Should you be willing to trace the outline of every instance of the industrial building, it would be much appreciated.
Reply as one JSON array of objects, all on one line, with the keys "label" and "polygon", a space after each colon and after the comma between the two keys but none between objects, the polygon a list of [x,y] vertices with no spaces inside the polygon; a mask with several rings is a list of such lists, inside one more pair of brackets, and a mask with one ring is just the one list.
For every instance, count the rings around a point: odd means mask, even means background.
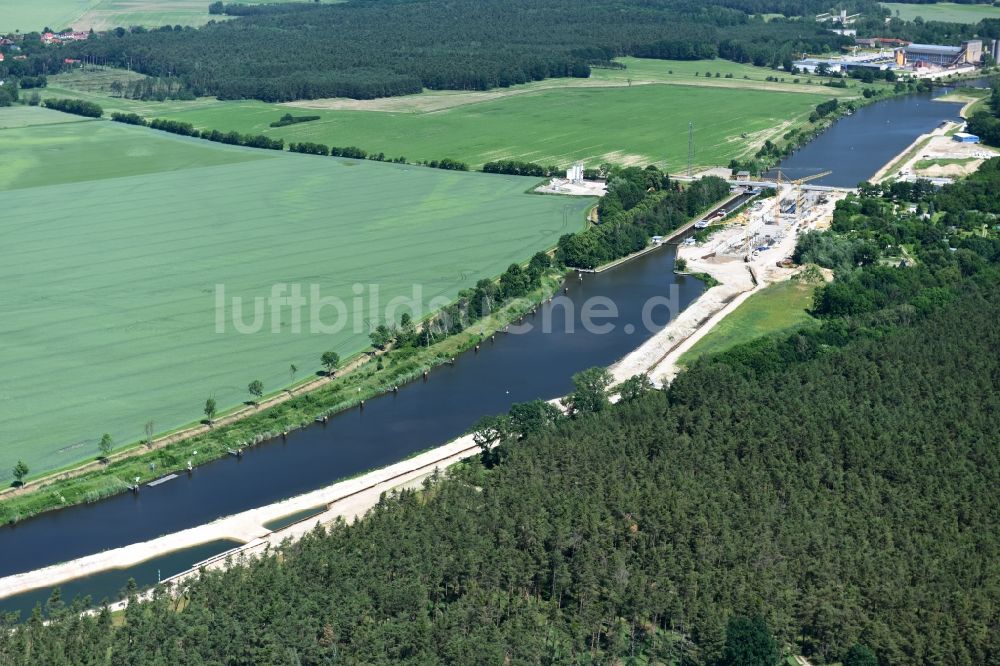
[{"label": "industrial building", "polygon": [[815,73],[821,64],[825,64],[827,72],[833,74],[841,72],[843,68],[841,62],[836,60],[812,58],[801,59],[792,63],[799,71],[812,74]]},{"label": "industrial building", "polygon": [[901,66],[909,64],[916,65],[921,63],[943,67],[951,67],[966,64],[979,64],[982,58],[982,43],[979,39],[964,42],[959,46],[949,46],[925,44],[910,44],[897,50],[896,63]]},{"label": "industrial building", "polygon": [[582,163],[578,163],[566,170],[566,180],[576,184],[581,184],[584,180],[584,166]]},{"label": "industrial building", "polygon": [[960,143],[977,144],[981,141],[979,136],[964,132],[958,132],[953,135],[953,140]]}]

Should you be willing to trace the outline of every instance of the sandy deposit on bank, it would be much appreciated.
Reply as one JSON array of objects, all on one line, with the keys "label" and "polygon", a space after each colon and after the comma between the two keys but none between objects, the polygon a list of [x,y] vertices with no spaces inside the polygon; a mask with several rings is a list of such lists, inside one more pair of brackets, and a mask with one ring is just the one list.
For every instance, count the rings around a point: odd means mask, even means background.
[{"label": "sandy deposit on bank", "polygon": [[[258,554],[288,539],[296,540],[319,524],[327,524],[341,518],[349,522],[363,515],[377,504],[382,493],[420,481],[438,469],[443,469],[479,451],[470,435],[384,468],[276,503],[224,517],[213,522],[150,540],[106,551],[33,571],[0,578],[0,599],[35,589],[55,586],[73,579],[112,569],[124,569],[168,553],[223,539],[240,541],[246,544],[226,553]],[[263,524],[303,511],[324,505],[328,506],[325,512],[276,531],[268,530]],[[226,554],[206,560],[223,566]],[[170,580],[181,579],[194,572],[185,572]]]},{"label": "sandy deposit on bank", "polygon": [[[771,284],[789,279],[797,270],[777,267],[777,262],[792,255],[800,232],[828,225],[837,200],[843,198],[844,194],[831,194],[826,205],[816,206],[805,220],[784,230],[784,236],[771,248],[761,253],[749,263],[737,257],[722,255],[719,251],[744,233],[743,227],[728,227],[714,234],[706,245],[679,246],[677,256],[686,260],[688,272],[709,274],[721,283],[709,289],[683,311],[662,330],[610,368],[616,383],[637,374],[646,373],[657,387],[669,384],[682,368],[678,363],[679,358],[754,293]],[[778,227],[764,227],[774,230]]]},{"label": "sandy deposit on bank", "polygon": [[648,373],[655,384],[661,386],[674,376],[665,377],[661,367],[668,357],[673,357],[679,346],[692,339],[698,339],[710,330],[709,321],[743,294],[749,294],[754,288],[748,264],[737,258],[702,259],[698,256],[704,253],[704,248],[693,246],[678,248],[678,257],[687,260],[689,271],[708,273],[723,283],[711,288],[685,309],[663,329],[615,364],[610,369],[616,384],[637,374]]},{"label": "sandy deposit on bank", "polygon": [[[449,443],[381,469],[286,500],[219,519],[214,522],[142,542],[0,579],[0,599],[35,589],[54,586],[67,581],[107,570],[127,568],[167,553],[222,539],[240,540],[245,544],[212,558],[163,582],[179,582],[196,575],[200,567],[215,568],[228,566],[230,558],[258,556],[287,540],[296,540],[320,525],[327,525],[341,519],[350,522],[364,515],[377,504],[382,494],[394,489],[413,487],[435,472],[480,452],[469,434]],[[789,278],[795,271],[776,267],[775,262],[791,254],[797,238],[796,228],[787,228],[783,239],[749,263],[737,257],[719,256],[716,251],[744,233],[742,227],[729,227],[715,234],[707,245],[679,246],[677,255],[687,261],[689,272],[708,273],[721,282],[701,295],[662,330],[609,368],[616,383],[645,372],[659,387],[672,380],[680,369],[676,360],[754,292],[772,283]],[[277,531],[268,530],[265,524],[325,504],[328,510]],[[802,228],[819,226],[831,215],[837,195],[802,224]],[[124,601],[112,605],[112,609],[124,608]]]}]

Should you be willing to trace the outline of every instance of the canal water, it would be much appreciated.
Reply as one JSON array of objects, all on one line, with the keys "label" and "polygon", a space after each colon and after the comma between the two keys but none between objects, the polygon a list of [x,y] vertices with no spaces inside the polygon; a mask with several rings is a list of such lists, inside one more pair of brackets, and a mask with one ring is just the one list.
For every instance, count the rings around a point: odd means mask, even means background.
[{"label": "canal water", "polygon": [[[495,336],[495,342],[485,341],[479,353],[468,351],[453,364],[434,369],[426,381],[418,380],[392,393],[367,401],[364,410],[356,409],[336,415],[326,425],[316,424],[246,451],[243,458],[225,457],[153,488],[143,486],[137,496],[130,493],[94,503],[51,512],[15,525],[0,528],[0,576],[6,576],[167,534],[329,485],[336,480],[394,463],[414,453],[443,444],[467,431],[480,416],[505,412],[513,403],[562,396],[571,389],[571,375],[588,367],[610,365],[653,334],[642,322],[643,307],[654,298],[674,297],[673,313],[659,306],[650,313],[656,331],[701,294],[705,285],[698,279],[673,275],[675,247],[665,246],[607,271],[568,279],[566,299],[558,299],[524,320],[534,326],[530,332]],[[582,326],[582,306],[598,296],[616,305],[620,313],[609,333],[590,332]],[[552,330],[546,334],[538,324],[548,318]]]},{"label": "canal water", "polygon": [[[105,599],[112,603],[124,598],[129,579],[135,580],[137,590],[152,587],[160,581],[188,570],[200,562],[240,545],[237,541],[219,540],[170,553],[124,569],[112,569],[69,581],[58,586],[61,601],[68,606],[75,598],[90,597],[94,605]],[[19,612],[21,620],[28,620],[35,606],[40,604],[43,608],[43,615],[47,614],[44,609],[53,591],[52,587],[44,587],[0,600],[0,614]]]},{"label": "canal water", "polygon": [[[879,169],[903,151],[919,136],[932,130],[945,120],[960,121],[961,103],[935,101],[934,98],[950,93],[953,88],[940,88],[928,93],[919,93],[894,98],[861,108],[851,116],[844,117],[823,133],[788,157],[779,166],[785,176],[795,179],[830,170],[832,174],[810,182],[814,184],[842,187],[855,187],[860,183],[870,179]],[[982,81],[973,81],[964,85],[980,85]]]},{"label": "canal water", "polygon": [[[667,246],[605,272],[567,281],[570,309],[558,304],[546,305],[527,321],[537,325],[524,334],[496,335],[496,342],[485,342],[480,353],[461,354],[456,364],[434,369],[426,382],[418,381],[366,403],[365,410],[352,410],[332,418],[329,423],[292,432],[285,441],[276,440],[248,450],[242,459],[223,458],[154,488],[41,515],[24,523],[0,528],[0,577],[6,576],[160,536],[322,487],[336,480],[399,461],[412,454],[442,444],[467,431],[481,415],[505,412],[514,402],[553,398],[569,392],[571,374],[595,365],[609,365],[633,349],[701,294],[705,287],[699,280],[673,275],[674,247]],[[911,95],[871,105],[842,120],[780,164],[783,172],[793,178],[832,169],[832,174],[814,183],[852,187],[867,179],[914,140],[944,120],[957,119],[960,104],[931,101],[948,90]],[[580,308],[593,297],[606,297],[620,312],[611,331],[599,334],[583,329]],[[95,585],[96,576],[63,585],[66,600],[73,585],[98,599],[123,586],[129,574],[119,571]],[[672,296],[674,310],[654,309],[652,330],[642,324],[643,308],[651,299]],[[15,598],[22,609],[49,595],[47,589]],[[543,332],[537,323],[547,316],[552,332]],[[229,544],[215,544],[217,551],[225,550]]]}]

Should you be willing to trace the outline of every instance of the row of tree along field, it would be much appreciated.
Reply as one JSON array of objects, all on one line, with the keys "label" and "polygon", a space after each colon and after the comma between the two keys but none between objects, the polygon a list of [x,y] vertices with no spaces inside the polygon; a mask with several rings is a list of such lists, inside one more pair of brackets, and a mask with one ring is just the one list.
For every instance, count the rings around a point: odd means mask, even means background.
[{"label": "row of tree along field", "polygon": [[[224,132],[217,130],[199,130],[189,123],[165,119],[152,119],[147,121],[144,117],[134,113],[122,113],[116,112],[111,114],[111,120],[121,123],[148,127],[161,131],[233,145],[274,150],[284,150],[284,140],[271,138],[264,135],[245,135],[234,131]],[[330,156],[398,163],[407,163],[405,157],[388,158],[382,153],[370,153],[358,147],[332,147],[317,143],[289,143],[288,151],[293,152],[325,156]],[[448,170],[469,171],[468,164],[446,158],[441,160],[423,161],[419,165]],[[70,103],[76,100],[46,100],[45,105],[56,108],[64,102]],[[91,103],[84,103],[97,108],[96,117],[101,115],[100,107]],[[281,124],[293,124],[295,120]],[[55,106],[49,102],[56,102]]]},{"label": "row of tree along field", "polygon": [[774,666],[787,654],[804,654],[815,664],[983,664],[1000,650],[1000,637],[992,626],[1000,584],[1000,540],[996,528],[1000,503],[1000,455],[995,435],[1000,369],[1000,240],[994,222],[1000,210],[999,158],[966,181],[935,191],[924,184],[869,187],[838,206],[832,230],[804,237],[797,255],[835,269],[836,279],[819,290],[814,309],[819,325],[701,358],[665,390],[654,390],[642,375],[624,383],[615,406],[608,399],[610,377],[600,368],[578,374],[563,413],[542,402],[515,405],[508,414],[486,418],[473,430],[483,454],[414,490],[387,495],[363,521],[316,530],[297,544],[226,571],[205,572],[171,596],[160,590],[149,603],[133,601],[117,623],[107,611],[83,619],[57,595],[25,624],[0,630],[0,661],[11,664],[142,663],[324,663],[331,660],[365,663],[669,663]]},{"label": "row of tree along field", "polygon": [[[107,464],[115,447],[115,443],[110,433],[104,433],[99,440],[98,447],[100,454],[98,459]],[[326,371],[327,376],[332,377],[340,363],[340,356],[335,351],[327,351],[322,354],[320,360],[322,365]],[[265,394],[265,385],[261,380],[255,379],[248,384],[247,389],[250,398],[249,402],[256,407]],[[218,405],[214,396],[210,396],[206,399],[203,409],[206,424],[212,426],[215,418],[218,413]],[[23,460],[19,460],[12,470],[13,482],[14,487],[22,485],[24,479],[30,472],[30,468]],[[150,421],[145,424],[146,439],[144,443],[150,446],[154,444],[155,426],[155,421]],[[289,371],[292,378],[299,370],[295,365],[291,365]]]}]

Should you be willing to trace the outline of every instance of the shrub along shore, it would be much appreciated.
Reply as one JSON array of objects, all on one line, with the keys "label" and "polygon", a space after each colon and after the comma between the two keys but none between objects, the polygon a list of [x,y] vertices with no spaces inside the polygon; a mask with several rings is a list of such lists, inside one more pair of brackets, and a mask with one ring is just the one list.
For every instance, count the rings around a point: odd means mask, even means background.
[{"label": "shrub along shore", "polygon": [[[261,409],[240,420],[161,447],[154,440],[150,446],[140,441],[111,457],[110,463],[98,470],[71,477],[73,471],[47,475],[42,483],[6,497],[0,496],[0,523],[12,524],[47,511],[93,501],[128,491],[132,480],[139,476],[141,483],[185,469],[189,460],[196,466],[226,456],[229,451],[256,445],[290,431],[308,426],[317,419],[356,407],[362,402],[422,376],[424,372],[444,363],[481,342],[480,330],[486,336],[521,318],[540,302],[555,292],[562,280],[562,271],[550,269],[540,276],[536,287],[476,321],[475,332],[470,327],[427,345],[421,345],[419,332],[412,345],[401,345],[382,354],[360,353],[352,359],[358,367],[312,390],[293,395],[276,405]],[[420,334],[434,326],[430,320],[420,328]],[[396,334],[406,335],[406,326]],[[155,464],[155,474],[150,471],[150,463]]]},{"label": "shrub along shore", "polygon": [[[460,300],[429,318],[419,327],[405,315],[397,327],[380,326],[372,335],[372,345],[383,353],[357,355],[349,363],[356,368],[312,390],[290,397],[231,423],[162,445],[137,442],[112,457],[107,465],[94,470],[50,474],[21,491],[8,491],[7,499],[0,495],[0,523],[12,524],[46,511],[92,501],[128,491],[137,476],[141,483],[186,468],[188,461],[197,466],[226,455],[229,451],[252,446],[341,411],[421,376],[424,372],[473,347],[485,336],[517,320],[554,292],[562,281],[564,265],[578,265],[565,250],[574,237],[583,237],[592,258],[613,259],[629,252],[632,243],[658,233],[662,217],[650,211],[665,211],[671,220],[684,218],[690,205],[697,213],[707,201],[708,194],[721,198],[729,193],[723,181],[714,177],[683,189],[653,166],[644,169],[609,167],[609,193],[602,201],[607,217],[615,221],[563,236],[556,251],[556,267],[546,253],[538,252],[524,267],[514,264],[496,281],[483,280],[460,294]],[[150,463],[155,464],[155,474],[150,473]]]}]

